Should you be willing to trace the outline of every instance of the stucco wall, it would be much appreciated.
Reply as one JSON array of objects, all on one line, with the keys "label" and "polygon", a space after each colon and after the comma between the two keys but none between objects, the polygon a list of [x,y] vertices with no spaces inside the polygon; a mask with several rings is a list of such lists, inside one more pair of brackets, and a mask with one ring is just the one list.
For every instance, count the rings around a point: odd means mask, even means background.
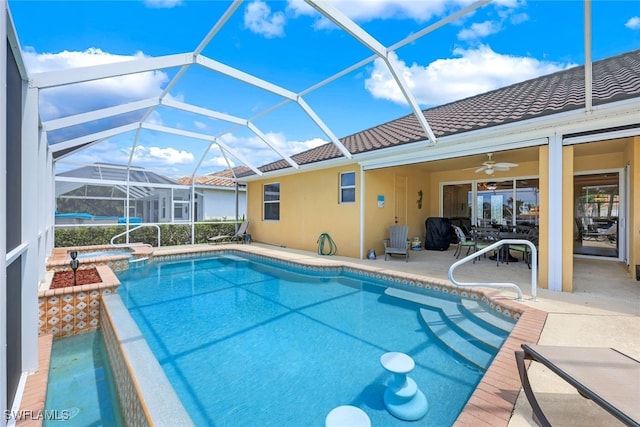
[{"label": "stucco wall", "polygon": [[628,226],[630,238],[629,253],[629,267],[631,271],[631,276],[635,278],[636,273],[635,269],[636,265],[640,265],[640,169],[640,137],[636,137],[631,139],[625,151],[625,157],[628,159],[630,167],[629,182],[629,192],[631,199],[629,202],[629,215]]},{"label": "stucco wall", "polygon": [[[255,241],[311,251],[317,251],[317,240],[321,233],[328,233],[334,240],[338,249],[337,255],[355,257],[359,256],[359,198],[360,186],[359,165],[354,164],[346,166],[294,174],[277,178],[248,183],[248,208],[249,232]],[[280,221],[263,221],[263,185],[280,182]],[[339,181],[340,173],[351,171],[356,172],[356,203],[339,204]]]},{"label": "stucco wall", "polygon": [[[422,168],[415,166],[404,166],[374,170],[365,172],[365,222],[364,245],[365,252],[373,248],[377,254],[384,254],[383,240],[388,237],[388,227],[395,224],[396,189],[395,191],[396,176],[406,177],[406,223],[409,227],[409,239],[418,236],[424,242],[425,227],[424,223],[426,218],[435,214],[430,209],[432,197],[438,199],[438,194],[430,193],[430,181],[429,174]],[[378,207],[378,196],[384,196],[384,207]],[[422,207],[418,206],[418,193],[421,189],[422,193]]]}]

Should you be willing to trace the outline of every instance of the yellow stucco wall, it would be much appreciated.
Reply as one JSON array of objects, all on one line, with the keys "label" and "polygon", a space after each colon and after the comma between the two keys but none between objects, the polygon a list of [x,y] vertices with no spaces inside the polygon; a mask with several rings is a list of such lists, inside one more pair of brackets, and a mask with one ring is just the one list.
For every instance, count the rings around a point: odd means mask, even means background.
[{"label": "yellow stucco wall", "polygon": [[[573,288],[573,256],[574,194],[574,146],[563,146],[562,183],[562,194],[563,198],[562,205],[562,258],[562,292],[571,292]],[[552,215],[555,213],[551,212],[548,214]]]},{"label": "yellow stucco wall", "polygon": [[629,267],[632,277],[635,277],[635,271],[636,265],[640,265],[640,169],[640,137],[634,137],[627,146],[625,153],[626,160],[628,159],[630,168],[629,181],[629,193],[631,196],[629,203],[629,214],[628,227],[630,239],[629,252]]},{"label": "yellow stucco wall", "polygon": [[[418,236],[424,244],[425,222],[426,218],[433,215],[429,207],[433,198],[437,199],[438,195],[430,192],[429,177],[424,169],[414,166],[397,167],[365,171],[365,225],[364,242],[365,256],[369,249],[374,249],[378,255],[384,254],[383,239],[388,238],[388,227],[395,223],[395,215],[396,195],[395,184],[397,176],[406,177],[407,184],[406,199],[406,223],[409,227],[409,239]],[[419,190],[423,192],[421,209],[417,203]],[[385,201],[382,208],[378,207],[378,196],[383,196]]]},{"label": "yellow stucco wall", "polygon": [[548,194],[549,190],[549,181],[548,177],[549,171],[549,149],[547,145],[539,146],[539,163],[538,167],[539,179],[539,230],[538,253],[538,286],[545,289],[548,289],[549,274],[548,253],[547,249],[549,241],[548,239],[549,229],[548,222],[549,224],[549,198]]},{"label": "yellow stucco wall", "polygon": [[[255,241],[316,252],[318,247],[317,242],[321,233],[328,233],[336,243],[338,250],[337,255],[355,257],[359,256],[359,237],[360,233],[359,222],[359,196],[360,186],[359,165],[354,164],[317,171],[303,172],[272,179],[250,182],[248,186],[248,209],[249,231]],[[280,221],[263,221],[263,184],[280,182]],[[356,172],[356,203],[339,204],[339,186],[340,172]]]}]

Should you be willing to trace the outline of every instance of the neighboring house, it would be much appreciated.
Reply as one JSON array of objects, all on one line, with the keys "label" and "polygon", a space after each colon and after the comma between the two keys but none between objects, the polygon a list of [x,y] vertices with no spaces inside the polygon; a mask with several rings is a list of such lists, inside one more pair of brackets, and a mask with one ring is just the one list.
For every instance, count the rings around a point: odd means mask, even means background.
[{"label": "neighboring house", "polygon": [[[505,225],[534,224],[539,226],[539,284],[552,290],[572,291],[573,256],[592,256],[624,263],[631,272],[640,264],[640,49],[592,63],[593,89],[586,95],[584,66],[573,68],[423,111],[424,116],[438,139],[435,143],[429,141],[415,115],[409,115],[340,139],[353,157],[349,160],[331,143],[291,156],[301,166],[297,170],[284,160],[261,166],[262,177],[250,170],[239,178],[248,185],[248,218],[254,240],[300,249],[315,251],[320,233],[329,233],[336,242],[339,255],[363,258],[370,248],[381,254],[389,226],[396,223],[409,225],[411,236],[424,237],[427,217],[466,217],[474,224],[500,223]],[[585,218],[595,221],[595,231],[616,224],[617,234],[602,251],[583,238],[582,230],[575,230]],[[509,168],[486,168],[490,152],[494,162],[518,164]]]},{"label": "neighboring house", "polygon": [[[237,186],[234,178],[234,174],[246,174],[250,169],[244,166],[213,173],[195,177],[195,191],[197,195],[196,202],[196,220],[219,220],[241,218],[246,217],[246,186],[243,184]],[[192,182],[191,177],[183,177],[176,180],[180,184],[191,186]]]},{"label": "neighboring house", "polygon": [[[171,179],[139,167],[131,167],[128,180],[126,166],[101,163],[97,163],[57,174],[55,178],[56,212],[56,224],[94,224],[127,223],[126,213],[128,208],[130,223],[161,223],[190,221],[191,189]],[[127,206],[127,193],[131,198]]]}]

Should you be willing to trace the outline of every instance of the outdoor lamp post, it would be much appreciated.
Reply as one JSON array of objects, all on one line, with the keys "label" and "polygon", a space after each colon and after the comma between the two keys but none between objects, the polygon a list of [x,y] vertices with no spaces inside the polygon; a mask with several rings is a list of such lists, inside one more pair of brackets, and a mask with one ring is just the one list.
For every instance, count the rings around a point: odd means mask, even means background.
[{"label": "outdoor lamp post", "polygon": [[74,279],[74,287],[76,284],[76,276],[77,270],[79,266],[79,262],[77,259],[78,252],[76,251],[71,251],[70,254],[71,259],[70,264],[71,267],[73,271]]}]

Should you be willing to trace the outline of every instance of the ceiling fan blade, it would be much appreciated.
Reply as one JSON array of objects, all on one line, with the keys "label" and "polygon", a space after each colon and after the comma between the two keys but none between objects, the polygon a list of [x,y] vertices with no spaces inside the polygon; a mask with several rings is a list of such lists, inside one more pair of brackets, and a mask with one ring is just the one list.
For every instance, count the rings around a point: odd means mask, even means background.
[{"label": "ceiling fan blade", "polygon": [[494,166],[499,167],[504,167],[508,168],[513,167],[517,167],[518,165],[518,164],[507,162],[499,162],[494,165]]},{"label": "ceiling fan blade", "polygon": [[496,165],[492,168],[495,170],[500,171],[509,171],[510,169],[511,168],[503,165]]},{"label": "ceiling fan blade", "polygon": [[486,170],[484,169],[489,170],[487,166],[484,165],[480,167],[475,170],[475,173],[478,173],[483,171]]}]

